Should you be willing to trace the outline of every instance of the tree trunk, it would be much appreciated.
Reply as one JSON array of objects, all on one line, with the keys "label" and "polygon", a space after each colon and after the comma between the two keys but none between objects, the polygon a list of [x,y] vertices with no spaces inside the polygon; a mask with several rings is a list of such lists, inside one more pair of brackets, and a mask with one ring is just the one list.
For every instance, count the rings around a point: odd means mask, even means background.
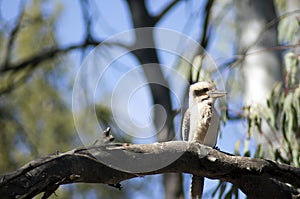
[{"label": "tree trunk", "polygon": [[[149,83],[154,83],[149,85],[151,92],[154,105],[161,105],[164,109],[166,113],[166,123],[164,124],[161,122],[165,119],[161,117],[161,110],[156,108],[154,111],[154,124],[156,128],[157,132],[157,139],[159,142],[168,141],[172,140],[175,136],[173,126],[172,112],[172,108],[170,94],[168,84],[163,75],[159,62],[156,49],[154,48],[145,48],[145,46],[155,46],[153,35],[153,32],[151,28],[155,26],[155,19],[149,14],[147,9],[145,5],[145,1],[139,0],[127,0],[130,10],[134,27],[134,28],[151,27],[142,32],[136,31],[136,39],[135,44],[139,49],[132,52],[135,55],[142,65],[144,73],[146,78]],[[183,194],[182,175],[177,173],[168,173],[163,175],[163,182],[165,194],[165,199],[183,199]]]},{"label": "tree trunk", "polygon": [[[282,60],[278,51],[269,49],[278,45],[277,36],[278,38],[277,23],[265,31],[267,23],[277,18],[274,5],[273,0],[245,0],[241,1],[237,0],[235,1],[237,13],[237,29],[238,43],[237,41],[238,52],[242,54],[257,51],[250,55],[246,55],[242,65],[245,82],[245,93],[244,98],[246,101],[246,105],[264,104],[266,99],[274,85],[274,83],[283,79],[282,67]],[[256,52],[262,49],[263,51]]]}]

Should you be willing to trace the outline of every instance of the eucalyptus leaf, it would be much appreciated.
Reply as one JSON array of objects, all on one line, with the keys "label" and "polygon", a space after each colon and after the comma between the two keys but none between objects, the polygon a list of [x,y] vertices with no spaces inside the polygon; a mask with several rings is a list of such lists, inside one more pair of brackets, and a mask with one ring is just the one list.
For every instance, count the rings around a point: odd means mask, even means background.
[{"label": "eucalyptus leaf", "polygon": [[227,183],[222,183],[220,187],[219,199],[222,199],[222,197],[226,189],[227,185]]},{"label": "eucalyptus leaf", "polygon": [[234,152],[235,155],[240,155],[239,151],[241,143],[241,142],[242,141],[238,140],[235,145]]}]

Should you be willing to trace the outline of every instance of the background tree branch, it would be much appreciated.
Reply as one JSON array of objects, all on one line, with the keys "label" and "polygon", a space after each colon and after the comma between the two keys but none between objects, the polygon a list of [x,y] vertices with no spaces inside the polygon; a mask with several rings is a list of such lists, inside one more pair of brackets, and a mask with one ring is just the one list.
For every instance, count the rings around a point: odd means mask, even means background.
[{"label": "background tree branch", "polygon": [[177,6],[175,5],[181,1],[178,0],[174,0],[168,4],[158,15],[154,16],[155,24],[159,22],[166,14],[167,13],[175,6]]},{"label": "background tree branch", "polygon": [[[288,183],[296,188],[300,188],[300,169],[287,165],[274,162],[269,160],[235,156],[211,148],[194,142],[190,143],[181,141],[172,141],[170,142],[138,145],[136,144],[126,144],[112,143],[72,150],[65,153],[59,153],[35,160],[13,172],[0,177],[0,194],[6,198],[29,198],[45,191],[44,198],[52,194],[60,185],[65,184],[82,182],[89,183],[102,183],[112,185],[119,188],[119,182],[132,178],[164,173],[189,173],[194,174],[212,179],[220,179],[224,181],[230,182],[241,189],[249,198],[265,198],[266,196],[270,198],[292,198],[300,193],[285,184]],[[126,165],[130,168],[146,164],[154,160],[164,163],[169,155],[178,157],[179,158],[164,167],[153,170],[133,172],[126,172],[102,163],[109,159],[113,159],[117,156],[122,158],[122,165]]]}]

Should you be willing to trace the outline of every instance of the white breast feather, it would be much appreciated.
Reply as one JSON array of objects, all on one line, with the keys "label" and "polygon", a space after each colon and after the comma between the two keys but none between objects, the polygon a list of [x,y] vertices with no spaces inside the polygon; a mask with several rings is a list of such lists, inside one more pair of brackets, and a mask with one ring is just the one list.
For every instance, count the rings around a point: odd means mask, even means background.
[{"label": "white breast feather", "polygon": [[217,140],[219,125],[219,119],[217,111],[216,111],[214,107],[212,110],[212,116],[209,128],[204,140],[204,142],[203,144],[208,146],[215,147]]}]

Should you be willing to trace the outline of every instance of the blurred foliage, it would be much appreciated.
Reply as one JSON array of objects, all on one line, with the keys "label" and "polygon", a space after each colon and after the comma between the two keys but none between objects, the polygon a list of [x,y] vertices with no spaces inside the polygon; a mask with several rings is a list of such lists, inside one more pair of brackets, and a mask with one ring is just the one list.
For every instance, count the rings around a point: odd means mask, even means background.
[{"label": "blurred foliage", "polygon": [[[299,145],[300,137],[300,81],[298,61],[299,57],[295,55],[291,50],[285,54],[285,82],[280,82],[275,86],[266,102],[266,106],[245,107],[246,112],[244,116],[247,118],[248,127],[247,134],[244,141],[243,139],[236,142],[234,154],[241,156],[257,158],[267,158],[279,162],[284,163],[298,167],[300,166],[300,149]],[[230,184],[220,181],[218,185],[212,194],[212,196],[216,196],[218,193],[218,198],[238,198],[237,188]],[[257,146],[252,155],[251,153],[250,140],[255,138]],[[267,142],[260,142],[260,140],[267,140]]]},{"label": "blurred foliage", "polygon": [[299,19],[298,19],[295,17],[290,17],[288,18],[284,18],[279,24],[279,35],[278,35],[280,43],[281,42],[289,42],[293,40],[294,36],[298,31],[299,33]]},{"label": "blurred foliage", "polygon": [[[293,0],[289,2],[288,2],[285,0],[275,0],[277,7],[278,12],[281,13],[278,15],[282,15],[280,22],[279,20],[278,29],[278,41],[282,43],[296,43],[300,33],[299,24],[300,20],[299,16],[300,12],[299,8],[296,6],[300,4]],[[286,5],[289,3],[290,5],[291,6]],[[297,36],[295,38],[295,35],[299,35]]]},{"label": "blurred foliage", "polygon": [[[50,61],[44,62],[42,64],[16,72],[1,74],[0,87],[4,88],[13,81],[17,81],[20,79],[26,79],[26,82],[5,94],[1,95],[0,102],[0,159],[0,169],[1,173],[9,172],[38,157],[59,151],[65,151],[73,147],[73,143],[77,135],[74,128],[72,114],[69,108],[69,103],[64,100],[60,93],[66,90],[63,75],[67,71],[63,67],[64,59],[60,58],[54,58]],[[30,57],[46,49],[57,45],[54,30],[55,22],[59,13],[59,6],[51,15],[47,16],[42,12],[41,8],[46,1],[41,1],[35,0],[27,7],[25,12],[21,16],[21,23],[14,41],[10,58],[8,63],[15,63]],[[71,196],[65,189],[61,189],[56,192],[62,198],[67,198]],[[8,38],[1,34],[1,41],[7,43]],[[4,52],[5,45],[1,45],[1,51]],[[1,57],[1,63],[5,57]]]},{"label": "blurred foliage", "polygon": [[100,120],[103,126],[103,130],[104,129],[107,127],[111,126],[112,122],[112,114],[110,108],[106,106],[100,104],[95,107],[95,108],[97,116],[97,120],[98,118],[99,122]]},{"label": "blurred foliage", "polygon": [[[60,57],[56,57],[49,61],[20,70],[1,74],[0,89],[4,89],[8,85],[21,79],[26,80],[19,86],[14,88],[10,88],[7,93],[1,95],[0,100],[0,159],[0,169],[1,173],[8,172],[14,170],[35,158],[59,151],[65,151],[73,147],[73,143],[76,135],[72,115],[69,108],[69,103],[64,100],[60,93],[65,90],[67,86],[64,81],[63,75],[67,70],[62,66],[65,60]],[[46,49],[57,45],[54,30],[55,22],[59,14],[59,5],[51,15],[46,16],[41,9],[46,1],[33,0],[19,17],[21,21],[16,31],[11,49],[6,56],[9,58],[7,64],[16,63],[39,53]],[[66,198],[69,194],[62,189],[57,192],[61,197]],[[5,34],[1,34],[1,41],[7,43],[9,39]],[[1,46],[1,51],[4,52],[5,45]],[[1,64],[5,58],[7,57],[1,57]]]},{"label": "blurred foliage", "polygon": [[[69,149],[72,142],[72,137],[74,134],[74,128],[72,120],[72,115],[69,110],[68,105],[62,98],[59,91],[64,89],[58,77],[63,77],[60,75],[66,71],[62,66],[62,59],[56,58],[48,62],[45,62],[38,66],[38,70],[33,71],[33,67],[19,72],[2,75],[1,81],[17,80],[20,76],[26,76],[27,80],[25,84],[10,91],[9,94],[2,95],[0,99],[0,117],[1,128],[0,132],[2,137],[0,155],[1,157],[0,170],[5,172],[15,169],[29,161],[39,156],[54,153],[53,149],[60,150],[65,150]],[[22,22],[15,39],[12,51],[13,56],[9,63],[29,57],[42,50],[47,47],[56,45],[55,37],[53,31],[55,19],[58,14],[58,10],[51,16],[44,17],[40,9],[43,3],[37,0],[32,2],[22,16]],[[1,40],[8,39],[2,36]]]},{"label": "blurred foliage", "polygon": [[[266,106],[246,107],[246,115],[248,126],[247,136],[244,141],[239,140],[236,144],[234,154],[248,157],[259,158],[267,158],[279,162],[284,163],[298,167],[300,166],[299,142],[300,130],[300,90],[298,57],[291,51],[285,53],[285,82],[280,82],[275,86],[266,102]],[[215,191],[219,190],[219,198],[230,198],[232,197],[237,198],[236,193],[236,187],[224,183],[220,181],[218,186],[213,194],[218,193]],[[257,146],[253,154],[251,156],[250,145],[250,139],[255,138]],[[260,142],[260,140],[267,140],[267,142]],[[231,197],[227,197],[229,193]]]},{"label": "blurred foliage", "polygon": [[[300,164],[299,153],[300,119],[300,86],[298,72],[298,57],[296,57],[292,51],[286,53],[285,58],[285,82],[278,83],[273,90],[267,102],[267,108],[263,111],[253,111],[249,116],[249,129],[251,130],[256,129],[262,136],[268,137],[269,143],[266,143],[269,153],[273,160],[293,165],[299,167]],[[267,126],[271,131],[273,135],[267,135],[264,131],[263,122],[264,120]]]},{"label": "blurred foliage", "polygon": [[262,124],[261,120],[265,120],[279,143],[279,147],[273,144],[270,145],[270,153],[275,161],[281,162],[299,167],[300,163],[300,153],[299,149],[300,127],[300,89],[299,78],[297,81],[295,78],[298,72],[299,67],[297,58],[292,51],[285,54],[285,63],[286,73],[285,84],[280,83],[276,86],[272,92],[270,97],[267,101],[267,110],[260,115],[255,117],[254,127],[256,127],[263,135],[262,128]]}]

